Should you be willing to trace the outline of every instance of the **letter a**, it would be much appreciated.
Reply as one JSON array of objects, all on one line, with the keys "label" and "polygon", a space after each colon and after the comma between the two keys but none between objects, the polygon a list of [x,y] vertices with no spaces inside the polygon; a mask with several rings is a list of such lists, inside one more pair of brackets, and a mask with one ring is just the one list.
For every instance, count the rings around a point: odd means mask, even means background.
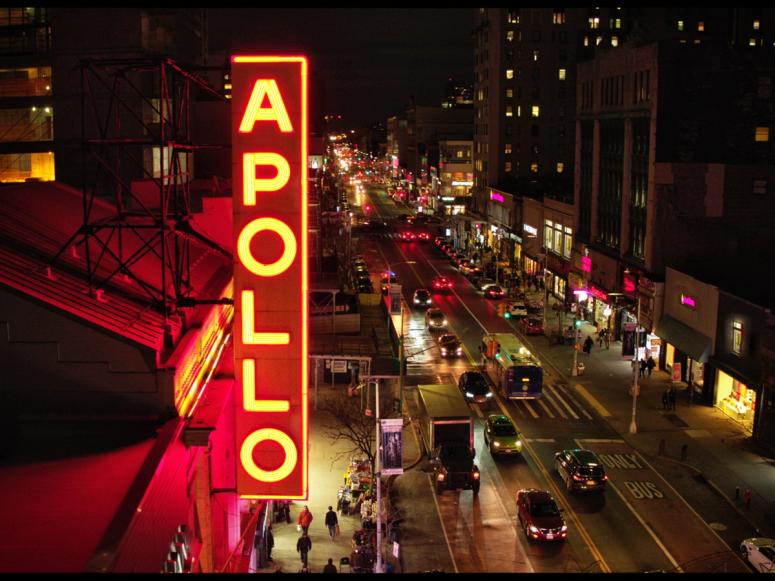
[{"label": "letter a", "polygon": [[[279,89],[274,79],[258,79],[254,86],[239,129],[239,133],[248,133],[252,131],[256,121],[276,121],[281,132],[292,132],[293,128],[289,118]],[[261,107],[265,94],[268,98],[270,107],[266,108]]]}]

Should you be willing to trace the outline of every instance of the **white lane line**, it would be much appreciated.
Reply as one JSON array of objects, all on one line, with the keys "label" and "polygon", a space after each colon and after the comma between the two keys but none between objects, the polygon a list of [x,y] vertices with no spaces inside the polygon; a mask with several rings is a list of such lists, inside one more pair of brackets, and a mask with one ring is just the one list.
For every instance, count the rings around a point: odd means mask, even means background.
[{"label": "white lane line", "polygon": [[556,440],[552,438],[528,438],[525,440],[529,442],[546,443],[552,443],[556,442]]},{"label": "white lane line", "polygon": [[533,417],[535,419],[539,418],[539,416],[535,411],[527,400],[521,400],[524,404]]},{"label": "white lane line", "polygon": [[[556,419],[554,414],[544,401],[545,397],[544,399],[543,397],[537,400],[536,401],[552,419]],[[564,413],[563,416],[564,418]]]},{"label": "white lane line", "polygon": [[473,406],[474,412],[479,418],[484,419],[484,416],[481,410],[479,405],[475,405]]},{"label": "white lane line", "polygon": [[589,391],[587,391],[581,384],[576,384],[574,387],[579,393],[600,415],[604,417],[611,417],[611,413],[596,400]]},{"label": "white lane line", "polygon": [[543,387],[543,397],[540,399],[549,401],[552,405],[563,418],[567,419],[567,416],[554,399],[551,393],[547,390],[548,384],[545,383]]},{"label": "white lane line", "polygon": [[570,390],[570,389],[564,386],[557,386],[556,384],[555,388],[559,392],[568,398],[589,420],[593,420],[593,418],[589,412],[585,408],[573,395]]},{"label": "white lane line", "polygon": [[568,411],[577,421],[579,417],[567,403],[562,396],[562,395],[557,393],[552,385],[548,384],[546,386],[552,394],[554,394],[557,399]]},{"label": "white lane line", "polygon": [[625,440],[621,439],[607,439],[603,438],[599,439],[593,438],[585,438],[576,440],[578,444],[579,442],[603,443],[625,444]]}]

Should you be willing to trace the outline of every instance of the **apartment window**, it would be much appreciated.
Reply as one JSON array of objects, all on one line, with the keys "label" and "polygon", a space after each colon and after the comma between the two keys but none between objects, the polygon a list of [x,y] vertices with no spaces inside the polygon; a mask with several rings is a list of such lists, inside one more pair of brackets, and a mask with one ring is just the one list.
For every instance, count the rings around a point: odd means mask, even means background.
[{"label": "apartment window", "polygon": [[701,32],[704,31],[704,23],[703,21],[699,21],[697,25],[697,30]]},{"label": "apartment window", "polygon": [[753,29],[755,30],[759,30],[760,28],[760,21],[757,19],[756,18],[753,22]]},{"label": "apartment window", "polygon": [[589,45],[589,38],[588,36],[584,36],[583,41],[583,45],[586,47],[590,46]]},{"label": "apartment window", "polygon": [[517,117],[521,117],[521,105],[517,105]]},{"label": "apartment window", "polygon": [[506,91],[506,98],[513,98],[513,88],[507,88]]},{"label": "apartment window", "polygon": [[753,180],[753,188],[752,190],[753,194],[757,194],[762,195],[767,193],[767,180]]},{"label": "apartment window", "polygon": [[596,46],[599,46],[601,43],[603,39],[603,37],[601,36],[597,36],[596,39]]},{"label": "apartment window", "polygon": [[509,24],[519,24],[520,20],[520,16],[518,11],[512,10],[510,10],[508,14],[508,19],[507,19]]},{"label": "apartment window", "polygon": [[[535,118],[538,118],[540,114],[540,107],[537,105],[533,105],[531,108],[531,116]],[[758,127],[757,130],[758,132]]]},{"label": "apartment window", "polygon": [[539,169],[539,167],[538,163],[531,163],[530,168],[531,172],[534,173],[538,173]]},{"label": "apartment window", "polygon": [[566,80],[566,69],[562,68],[561,68],[559,69],[558,70],[558,79],[562,81]]},{"label": "apartment window", "polygon": [[614,28],[617,29],[621,29],[621,20],[620,18],[616,18],[614,21]]},{"label": "apartment window", "polygon": [[556,172],[558,173],[562,173],[564,170],[564,163],[562,162],[557,162],[556,167]]},{"label": "apartment window", "polygon": [[484,97],[484,94],[482,89],[479,89],[477,93],[477,100],[479,101],[483,101]]},{"label": "apartment window", "polygon": [[506,143],[504,146],[504,154],[508,155],[512,154],[512,144],[510,143]]},{"label": "apartment window", "polygon": [[553,229],[554,223],[549,220],[545,220],[544,229],[544,245],[547,250],[552,250],[554,237],[553,236]]},{"label": "apartment window", "polygon": [[769,127],[755,127],[755,142],[769,142]]},{"label": "apartment window", "polygon": [[611,46],[614,47],[618,46],[618,37],[616,36],[612,36],[611,39]]},{"label": "apartment window", "polygon": [[512,106],[508,106],[506,107],[505,116],[508,117],[512,117],[513,115],[513,111]]},{"label": "apartment window", "polygon": [[560,11],[557,11],[553,12],[553,24],[564,24],[566,21],[566,16],[565,12]]},{"label": "apartment window", "polygon": [[510,30],[511,31],[507,31],[506,38],[508,42],[512,42],[514,39],[514,31]]},{"label": "apartment window", "polygon": [[588,22],[589,20],[589,27],[592,29],[598,29],[599,27],[599,17],[589,17]]},{"label": "apartment window", "polygon": [[514,70],[512,69],[507,69],[506,72],[506,78],[509,79],[513,79],[514,77]]},{"label": "apartment window", "polygon": [[562,254],[565,259],[570,259],[571,255],[572,243],[572,229],[569,227],[565,227],[564,230]]},{"label": "apartment window", "polygon": [[457,150],[456,153],[456,157],[460,159],[461,159],[464,157],[464,153],[466,153],[462,150]]},{"label": "apartment window", "polygon": [[506,173],[510,173],[512,170],[512,164],[510,161],[506,161],[508,162],[505,162],[505,166],[504,168]]},{"label": "apartment window", "polygon": [[754,38],[750,38],[749,41],[749,46],[755,47],[756,45],[756,39]]},{"label": "apartment window", "polygon": [[683,31],[684,29],[684,21],[682,20],[678,20],[677,23],[677,28],[679,31]]},{"label": "apartment window", "polygon": [[738,355],[742,355],[743,329],[742,322],[738,321],[733,321],[733,335],[732,352]]},{"label": "apartment window", "polygon": [[538,50],[534,50],[533,53],[533,58],[534,62],[537,62],[539,60],[540,56],[540,51]]}]

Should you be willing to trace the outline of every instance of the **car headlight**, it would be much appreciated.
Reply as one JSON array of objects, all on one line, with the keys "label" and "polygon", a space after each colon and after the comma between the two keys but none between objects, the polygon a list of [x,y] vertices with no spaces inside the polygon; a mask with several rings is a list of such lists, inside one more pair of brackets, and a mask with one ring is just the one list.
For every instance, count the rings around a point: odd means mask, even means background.
[{"label": "car headlight", "polygon": [[492,392],[488,392],[486,395],[487,398],[488,396],[488,398],[493,396],[493,393]]},{"label": "car headlight", "polygon": [[458,348],[456,352],[457,354],[458,355],[462,355],[462,348]]},{"label": "car headlight", "polygon": [[566,532],[568,529],[567,525],[563,525],[561,528],[562,533],[563,532]]},{"label": "car headlight", "polygon": [[447,321],[448,320],[444,319],[443,318],[442,325],[446,326],[447,325]]},{"label": "car headlight", "polygon": [[433,302],[432,301],[431,299],[427,299],[426,304],[429,305]]},{"label": "car headlight", "polygon": [[517,449],[521,449],[522,447],[522,442],[521,440],[517,440],[515,444]]},{"label": "car headlight", "polygon": [[497,448],[499,448],[501,446],[500,442],[495,441],[494,443],[493,441],[493,446]]},{"label": "car headlight", "polygon": [[441,355],[445,355],[447,354],[447,350],[445,348],[441,348]]},{"label": "car headlight", "polygon": [[437,480],[439,481],[443,481],[445,477],[446,476],[442,473],[439,473],[437,476]]},{"label": "car headlight", "polygon": [[533,525],[530,525],[529,530],[533,533],[538,533],[539,531],[539,529]]},{"label": "car headlight", "polygon": [[465,394],[468,398],[469,397],[473,398],[474,396],[474,394],[470,392],[466,391],[468,392],[465,392]]}]

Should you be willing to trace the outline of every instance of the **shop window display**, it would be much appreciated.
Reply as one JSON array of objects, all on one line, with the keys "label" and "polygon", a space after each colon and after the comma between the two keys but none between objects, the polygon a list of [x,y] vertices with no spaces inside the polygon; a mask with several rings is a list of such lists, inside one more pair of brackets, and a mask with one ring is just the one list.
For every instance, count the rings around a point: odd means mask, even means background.
[{"label": "shop window display", "polygon": [[717,398],[716,405],[727,415],[731,418],[739,422],[748,430],[752,430],[754,416],[756,405],[756,392],[741,382],[720,371],[719,370],[717,385]]}]

